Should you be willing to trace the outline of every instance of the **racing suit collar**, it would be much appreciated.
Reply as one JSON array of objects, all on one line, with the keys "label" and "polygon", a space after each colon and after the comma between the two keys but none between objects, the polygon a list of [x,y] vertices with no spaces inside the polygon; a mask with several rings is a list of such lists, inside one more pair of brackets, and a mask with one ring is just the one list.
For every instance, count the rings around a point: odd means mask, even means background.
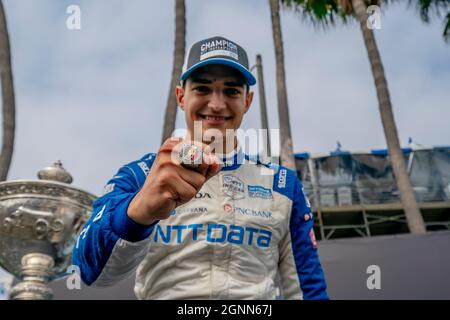
[{"label": "racing suit collar", "polygon": [[240,165],[244,162],[246,157],[245,156],[239,143],[239,141],[236,148],[231,152],[227,154],[220,155],[219,158],[221,158],[222,163],[223,167],[222,166],[222,171],[225,171],[234,170],[240,167]]}]

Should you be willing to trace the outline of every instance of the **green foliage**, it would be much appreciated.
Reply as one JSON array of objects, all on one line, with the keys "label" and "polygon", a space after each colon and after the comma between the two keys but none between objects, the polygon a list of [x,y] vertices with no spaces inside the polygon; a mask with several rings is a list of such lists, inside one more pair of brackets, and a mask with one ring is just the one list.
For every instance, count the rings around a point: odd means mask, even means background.
[{"label": "green foliage", "polygon": [[[300,14],[303,21],[309,22],[316,26],[326,27],[334,25],[338,20],[344,23],[348,22],[348,18],[353,16],[351,5],[351,0],[281,0],[283,7],[287,9],[292,10]],[[443,23],[443,37],[446,42],[450,44],[450,0],[408,0],[409,6],[414,6],[419,13],[422,20],[427,23],[435,17],[440,18],[445,15]],[[380,5],[381,2],[385,7],[388,3],[401,2],[405,0],[365,0],[367,5],[375,4]]]},{"label": "green foliage", "polygon": [[346,16],[340,8],[339,9],[338,1],[334,0],[281,0],[283,7],[289,10],[292,10],[300,14],[303,20],[311,23],[315,26],[320,26],[324,27],[335,24],[337,20],[345,23],[347,20]]},{"label": "green foliage", "polygon": [[444,40],[448,43],[450,42],[450,0],[409,0],[409,4],[416,6],[420,14],[421,19],[426,23],[429,23],[433,16],[439,18],[443,15],[445,15],[443,22],[444,28],[443,32],[443,36]]},{"label": "green foliage", "polygon": [[448,43],[450,43],[450,11],[446,16],[444,20],[444,29],[443,34],[444,40]]},{"label": "green foliage", "polygon": [[447,11],[450,10],[450,0],[409,0],[409,4],[416,6],[419,11],[422,20],[428,23],[430,20],[430,16],[433,15],[440,17],[443,11]]}]

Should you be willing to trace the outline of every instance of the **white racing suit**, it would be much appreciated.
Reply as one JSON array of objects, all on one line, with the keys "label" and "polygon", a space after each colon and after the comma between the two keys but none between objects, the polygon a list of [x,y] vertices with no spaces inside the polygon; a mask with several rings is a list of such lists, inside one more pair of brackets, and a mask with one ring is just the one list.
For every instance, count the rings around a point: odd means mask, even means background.
[{"label": "white racing suit", "polygon": [[137,224],[127,216],[127,209],[130,202],[143,185],[156,155],[150,154],[121,168],[106,186],[104,195],[95,202],[93,214],[84,227],[76,243],[73,253],[73,263],[80,267],[82,280],[88,285],[109,286],[136,272],[135,294],[140,299],[273,299],[277,296],[275,280],[279,272],[282,296],[286,299],[327,299],[325,278],[319,261],[313,228],[313,219],[310,207],[295,172],[285,168],[250,160],[239,152],[219,173],[206,182],[194,199],[174,210],[169,218],[147,226]]}]

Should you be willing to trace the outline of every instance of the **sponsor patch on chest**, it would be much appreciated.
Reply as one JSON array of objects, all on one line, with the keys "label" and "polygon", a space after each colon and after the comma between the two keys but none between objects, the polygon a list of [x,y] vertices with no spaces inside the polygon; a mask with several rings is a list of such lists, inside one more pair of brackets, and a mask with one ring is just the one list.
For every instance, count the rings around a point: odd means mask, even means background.
[{"label": "sponsor patch on chest", "polygon": [[249,185],[248,188],[248,193],[250,198],[254,198],[271,199],[273,198],[271,189],[265,188],[261,186],[253,185]]},{"label": "sponsor patch on chest", "polygon": [[234,200],[242,199],[245,198],[245,185],[243,181],[234,175],[228,174],[222,176],[222,192],[225,196],[230,198]]}]

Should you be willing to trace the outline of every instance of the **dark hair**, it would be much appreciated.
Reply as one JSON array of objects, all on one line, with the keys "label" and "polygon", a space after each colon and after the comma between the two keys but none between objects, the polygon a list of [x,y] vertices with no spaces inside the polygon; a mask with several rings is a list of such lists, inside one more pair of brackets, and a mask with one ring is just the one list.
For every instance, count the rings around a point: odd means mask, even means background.
[{"label": "dark hair", "polygon": [[[186,83],[186,81],[182,81],[184,80],[180,81],[180,83],[183,89],[185,89]],[[249,90],[249,86],[246,82],[245,84],[246,91],[248,94]]]},{"label": "dark hair", "polygon": [[[180,83],[183,89],[185,89],[187,79],[192,78],[193,78],[205,67],[201,67],[193,72],[186,80],[181,80]],[[249,91],[249,86],[247,82],[246,82],[244,77],[242,74],[241,79],[245,81],[241,81],[244,83],[246,90],[247,94]],[[238,73],[241,75],[239,71]]]}]

